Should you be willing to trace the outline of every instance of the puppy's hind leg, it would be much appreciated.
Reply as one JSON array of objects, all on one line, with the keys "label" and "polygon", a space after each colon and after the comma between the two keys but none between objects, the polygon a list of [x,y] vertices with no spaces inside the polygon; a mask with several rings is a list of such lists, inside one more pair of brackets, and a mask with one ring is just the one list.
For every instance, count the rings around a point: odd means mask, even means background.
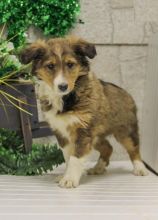
[{"label": "puppy's hind leg", "polygon": [[129,130],[130,130],[130,133],[127,133],[127,129],[118,132],[114,135],[117,141],[121,143],[125,148],[126,149],[133,164],[134,169],[133,170],[134,175],[140,176],[144,176],[148,174],[148,172],[146,168],[141,159],[141,157],[139,149],[139,138],[138,129],[137,125],[132,125]]},{"label": "puppy's hind leg", "polygon": [[98,152],[99,150],[100,156],[96,165],[92,168],[87,171],[88,174],[91,175],[96,175],[103,174],[105,171],[105,167],[108,166],[109,162],[109,159],[111,155],[113,150],[111,145],[110,144],[105,138],[104,136],[102,137],[98,137],[96,142],[95,143],[94,147]]}]

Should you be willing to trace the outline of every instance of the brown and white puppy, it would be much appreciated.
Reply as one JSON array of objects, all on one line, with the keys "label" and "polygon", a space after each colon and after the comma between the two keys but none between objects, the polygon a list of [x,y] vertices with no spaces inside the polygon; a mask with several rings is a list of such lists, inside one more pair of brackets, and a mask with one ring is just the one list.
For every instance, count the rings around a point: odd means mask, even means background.
[{"label": "brown and white puppy", "polygon": [[84,161],[93,148],[100,152],[100,157],[96,166],[88,171],[89,174],[100,174],[104,172],[105,168],[109,163],[109,159],[112,153],[112,147],[106,138],[109,135],[113,134],[116,139],[126,148],[134,167],[134,174],[143,176],[147,174],[147,170],[141,160],[139,149],[139,142],[138,127],[135,104],[131,96],[125,91],[117,86],[110,83],[106,83],[96,78],[94,74],[90,72],[90,68],[88,58],[93,59],[96,55],[96,50],[94,45],[83,40],[73,37],[61,38],[51,39],[47,41],[37,41],[24,50],[21,55],[21,61],[26,64],[32,61],[32,73],[38,78],[39,88],[39,95],[46,120],[55,133],[64,156],[67,165],[65,174],[59,181],[59,186],[69,188],[78,186],[84,169]]}]

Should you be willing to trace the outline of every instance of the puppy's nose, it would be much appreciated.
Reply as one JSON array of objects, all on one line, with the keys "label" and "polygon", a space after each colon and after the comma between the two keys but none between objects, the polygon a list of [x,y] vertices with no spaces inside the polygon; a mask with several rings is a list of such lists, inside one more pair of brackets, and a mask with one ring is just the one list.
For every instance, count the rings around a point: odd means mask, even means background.
[{"label": "puppy's nose", "polygon": [[63,92],[67,90],[68,86],[68,84],[62,83],[64,84],[59,84],[58,86],[59,90]]}]

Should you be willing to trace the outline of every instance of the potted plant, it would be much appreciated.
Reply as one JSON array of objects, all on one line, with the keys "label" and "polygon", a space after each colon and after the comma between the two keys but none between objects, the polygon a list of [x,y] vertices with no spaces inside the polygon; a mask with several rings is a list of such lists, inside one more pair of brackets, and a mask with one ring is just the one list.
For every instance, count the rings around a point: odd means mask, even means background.
[{"label": "potted plant", "polygon": [[47,123],[40,123],[38,120],[37,106],[35,93],[35,89],[33,83],[21,82],[18,78],[22,73],[26,79],[29,77],[28,66],[24,66],[20,64],[17,58],[13,55],[15,51],[12,44],[5,40],[1,40],[0,43],[0,174],[33,175],[41,174],[48,171],[48,170],[52,170],[54,166],[56,166],[64,161],[61,151],[57,149],[57,145],[37,145],[32,144],[32,137],[38,137],[47,136],[53,134],[46,124]]},{"label": "potted plant", "polygon": [[[30,135],[29,126],[36,128],[37,120],[37,114],[36,101],[34,93],[34,86],[29,83],[19,83],[17,76],[24,71],[27,67],[20,64],[20,63],[14,55],[14,49],[12,43],[5,40],[0,40],[0,123],[0,128],[6,128],[19,131],[22,130],[24,134],[24,128],[27,135],[27,143],[25,143],[26,151],[29,151],[29,146],[31,146],[31,140]],[[36,117],[30,117],[34,115]],[[24,135],[24,140],[26,138]]]}]

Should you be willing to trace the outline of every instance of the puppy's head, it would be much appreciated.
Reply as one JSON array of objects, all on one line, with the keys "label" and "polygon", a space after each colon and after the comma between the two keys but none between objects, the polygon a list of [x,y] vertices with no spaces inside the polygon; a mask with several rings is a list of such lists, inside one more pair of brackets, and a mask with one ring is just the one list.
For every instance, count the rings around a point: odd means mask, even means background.
[{"label": "puppy's head", "polygon": [[74,89],[76,80],[83,75],[88,74],[89,69],[89,65],[88,58],[93,59],[96,54],[95,46],[92,44],[80,39],[73,37],[67,38],[61,38],[51,39],[47,41],[38,41],[34,43],[27,48],[22,51],[20,57],[22,63],[27,64],[32,62],[32,74],[36,75],[38,79],[42,80],[54,90],[57,94],[62,95],[68,94],[70,92]]}]

